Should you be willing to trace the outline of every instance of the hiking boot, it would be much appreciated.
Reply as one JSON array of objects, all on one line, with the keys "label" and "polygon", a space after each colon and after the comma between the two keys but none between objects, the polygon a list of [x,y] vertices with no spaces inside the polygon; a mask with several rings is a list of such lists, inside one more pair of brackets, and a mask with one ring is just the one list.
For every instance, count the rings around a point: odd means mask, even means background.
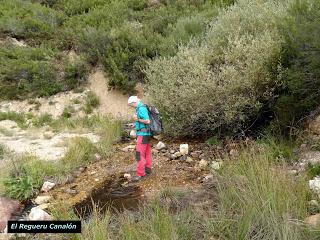
[{"label": "hiking boot", "polygon": [[152,172],[152,169],[150,168],[145,168],[145,172],[148,177]]}]

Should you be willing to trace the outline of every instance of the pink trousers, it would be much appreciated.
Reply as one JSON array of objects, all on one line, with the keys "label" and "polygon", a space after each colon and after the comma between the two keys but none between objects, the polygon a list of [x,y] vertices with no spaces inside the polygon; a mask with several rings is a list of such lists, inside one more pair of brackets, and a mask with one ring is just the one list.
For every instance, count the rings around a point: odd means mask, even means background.
[{"label": "pink trousers", "polygon": [[147,172],[147,174],[151,173],[152,165],[152,156],[150,140],[151,137],[149,136],[138,136],[137,141],[136,150],[137,170],[137,175],[140,176],[145,176]]}]

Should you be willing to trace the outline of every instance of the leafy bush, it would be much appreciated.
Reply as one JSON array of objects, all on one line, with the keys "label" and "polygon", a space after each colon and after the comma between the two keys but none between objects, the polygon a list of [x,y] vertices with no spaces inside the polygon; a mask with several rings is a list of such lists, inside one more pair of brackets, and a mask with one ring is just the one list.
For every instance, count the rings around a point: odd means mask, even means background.
[{"label": "leafy bush", "polygon": [[46,7],[41,5],[38,3],[32,3],[28,1],[18,0],[2,0],[0,7],[0,33],[8,34],[14,37],[23,38],[28,38],[32,42],[36,40],[32,38],[48,38],[52,37],[57,27],[62,24],[64,18],[62,13]]},{"label": "leafy bush", "polygon": [[320,86],[320,34],[319,30],[320,18],[320,5],[319,1],[310,0],[302,1],[296,0],[289,10],[289,15],[282,25],[282,29],[286,42],[284,46],[282,61],[283,66],[287,68],[282,89],[277,93],[281,96],[277,100],[273,109],[276,117],[277,123],[281,128],[286,130],[288,126],[296,125],[304,116],[317,107],[320,99],[320,95],[318,90]]},{"label": "leafy bush", "polygon": [[168,134],[174,136],[192,136],[218,130],[220,128],[224,128],[230,131],[236,131],[240,129],[245,121],[256,115],[265,101],[272,99],[273,90],[278,84],[278,74],[282,73],[279,64],[282,43],[282,39],[277,29],[277,23],[286,16],[287,7],[286,3],[251,1],[241,0],[227,10],[221,12],[217,19],[211,22],[204,39],[199,44],[199,41],[193,41],[187,46],[181,47],[177,55],[169,58],[158,58],[150,63],[146,72],[149,85],[148,94],[152,103],[158,106],[163,114]]},{"label": "leafy bush", "polygon": [[53,163],[42,161],[32,156],[27,156],[23,157],[19,157],[12,159],[10,168],[11,170],[9,171],[10,175],[5,177],[4,182],[5,189],[6,191],[6,195],[12,198],[23,200],[30,198],[36,194],[39,190],[43,183],[45,177],[55,175],[59,172]]},{"label": "leafy bush", "polygon": [[86,100],[84,108],[84,111],[87,115],[88,114],[92,113],[94,108],[96,108],[100,105],[100,101],[98,96],[93,92],[89,91],[91,92],[88,92],[86,96]]},{"label": "leafy bush", "polygon": [[[88,68],[84,61],[81,59],[72,63],[66,60],[66,57],[58,55],[53,49],[43,46],[33,48],[29,47],[23,47],[23,48],[10,45],[0,45],[0,60],[1,64],[0,73],[0,93],[2,99],[25,99],[29,97],[44,96],[49,96],[55,94],[60,91],[72,89],[76,87],[86,79]],[[62,71],[62,77],[60,76]]]}]

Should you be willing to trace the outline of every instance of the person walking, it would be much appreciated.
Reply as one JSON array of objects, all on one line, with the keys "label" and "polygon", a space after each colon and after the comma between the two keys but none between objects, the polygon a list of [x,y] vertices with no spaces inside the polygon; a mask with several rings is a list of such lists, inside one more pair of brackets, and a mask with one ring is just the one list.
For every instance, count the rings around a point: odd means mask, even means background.
[{"label": "person walking", "polygon": [[151,143],[150,143],[152,135],[150,129],[150,119],[148,110],[146,105],[144,105],[142,101],[136,96],[130,96],[128,100],[128,106],[135,108],[136,111],[133,117],[133,119],[135,122],[134,126],[136,130],[137,134],[136,155],[137,165],[136,176],[131,180],[138,181],[147,175],[150,175],[152,171],[152,158]]}]

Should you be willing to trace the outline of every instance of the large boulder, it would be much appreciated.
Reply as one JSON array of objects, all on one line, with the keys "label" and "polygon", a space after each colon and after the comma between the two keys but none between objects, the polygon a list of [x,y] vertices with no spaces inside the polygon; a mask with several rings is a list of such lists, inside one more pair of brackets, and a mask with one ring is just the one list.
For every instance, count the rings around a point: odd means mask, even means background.
[{"label": "large boulder", "polygon": [[0,197],[0,232],[1,232],[6,228],[7,222],[15,213],[19,212],[20,208],[20,205],[18,201],[2,197]]}]

